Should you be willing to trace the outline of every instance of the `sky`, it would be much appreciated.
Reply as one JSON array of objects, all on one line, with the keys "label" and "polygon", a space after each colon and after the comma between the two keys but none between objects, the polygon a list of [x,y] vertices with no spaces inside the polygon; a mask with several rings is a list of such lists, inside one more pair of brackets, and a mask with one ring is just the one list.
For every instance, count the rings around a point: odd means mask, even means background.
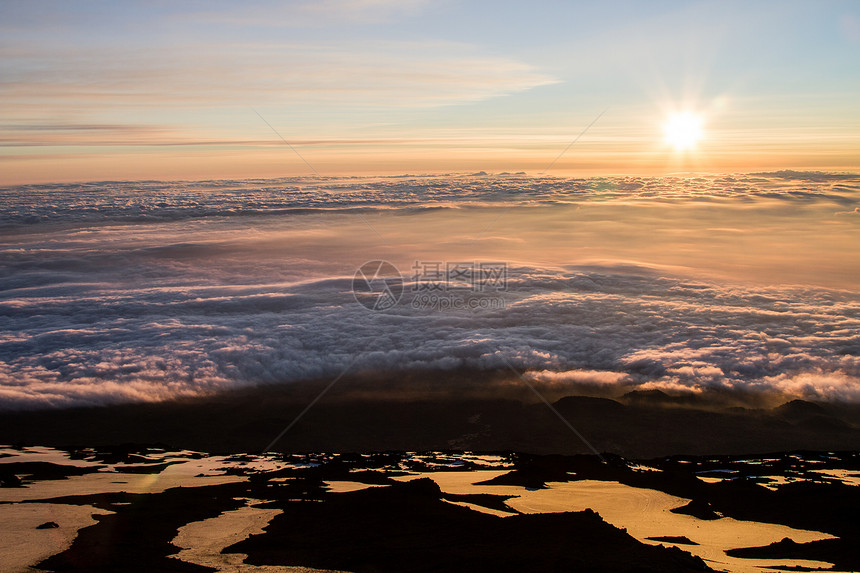
[{"label": "sky", "polygon": [[[745,172],[784,169],[856,172],[860,167],[860,8],[858,1],[654,2],[554,2],[336,0],[281,2],[64,2],[0,1],[0,184],[97,180],[192,179],[368,174],[524,171],[535,174],[658,174],[684,172]],[[693,147],[679,151],[665,141],[663,127],[672,113],[686,110],[702,122],[702,137]]]}]

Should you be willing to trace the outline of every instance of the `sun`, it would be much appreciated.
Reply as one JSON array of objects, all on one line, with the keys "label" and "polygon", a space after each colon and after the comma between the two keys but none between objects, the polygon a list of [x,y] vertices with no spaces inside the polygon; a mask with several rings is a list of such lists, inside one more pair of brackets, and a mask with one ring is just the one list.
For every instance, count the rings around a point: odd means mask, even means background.
[{"label": "sun", "polygon": [[664,131],[665,141],[672,146],[678,151],[684,151],[694,148],[703,135],[703,121],[701,117],[690,112],[675,113],[668,117],[663,127]]}]

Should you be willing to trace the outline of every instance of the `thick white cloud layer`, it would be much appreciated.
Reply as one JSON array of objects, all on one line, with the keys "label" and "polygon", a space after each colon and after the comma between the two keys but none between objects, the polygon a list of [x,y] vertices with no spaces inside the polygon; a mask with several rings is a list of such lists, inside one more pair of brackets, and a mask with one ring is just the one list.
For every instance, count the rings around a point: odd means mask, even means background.
[{"label": "thick white cloud layer", "polygon": [[107,222],[151,223],[237,217],[284,216],[320,213],[399,210],[406,214],[428,209],[576,205],[588,202],[606,202],[624,204],[637,201],[660,204],[738,202],[750,205],[765,199],[777,199],[788,212],[805,205],[822,205],[834,215],[854,214],[860,209],[860,175],[785,171],[765,174],[685,177],[606,177],[589,179],[501,174],[448,175],[440,176],[283,178],[262,180],[179,182],[141,181],[18,185],[0,188],[0,223],[5,231],[50,222],[74,227]]},{"label": "thick white cloud layer", "polygon": [[[635,263],[553,266],[510,262],[506,290],[482,295],[504,301],[504,308],[467,310],[413,309],[410,283],[399,305],[385,312],[370,312],[352,298],[352,270],[371,257],[344,244],[326,244],[326,226],[311,222],[342,216],[297,210],[369,208],[394,212],[410,225],[427,208],[511,205],[518,220],[552,202],[667,202],[728,201],[740,207],[775,196],[789,209],[812,203],[835,212],[855,209],[859,178],[820,175],[774,174],[731,178],[669,179],[625,178],[592,180],[464,177],[180,184],[152,183],[18,187],[0,190],[0,223],[5,231],[0,247],[0,410],[155,400],[203,394],[221,389],[337,376],[343,370],[401,372],[414,370],[507,369],[508,362],[539,382],[698,392],[709,389],[741,389],[834,400],[860,401],[860,295],[855,291],[796,285],[758,285],[688,277]],[[326,266],[330,253],[355,262],[351,268]]]}]

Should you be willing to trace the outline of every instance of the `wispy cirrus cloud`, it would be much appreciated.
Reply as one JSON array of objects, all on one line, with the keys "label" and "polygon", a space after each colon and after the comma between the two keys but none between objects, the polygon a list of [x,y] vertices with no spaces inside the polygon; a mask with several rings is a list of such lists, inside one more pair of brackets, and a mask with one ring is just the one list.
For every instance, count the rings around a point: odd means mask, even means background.
[{"label": "wispy cirrus cloud", "polygon": [[362,44],[361,48],[337,44],[257,43],[224,43],[216,53],[206,46],[187,44],[141,50],[131,47],[108,51],[92,48],[70,48],[61,52],[33,47],[26,53],[5,50],[6,68],[0,83],[5,94],[3,107],[6,118],[26,120],[40,106],[53,106],[43,110],[44,115],[87,114],[102,111],[128,112],[137,109],[155,109],[167,106],[205,110],[213,106],[260,105],[278,106],[325,105],[336,107],[417,108],[454,104],[490,98],[555,82],[553,78],[530,64],[507,57],[487,54],[465,43],[391,41]]},{"label": "wispy cirrus cloud", "polygon": [[376,24],[389,22],[419,14],[422,8],[432,4],[427,0],[319,0],[284,3],[280,2],[257,2],[223,6],[219,9],[213,9],[186,13],[177,17],[190,19],[250,26],[285,28],[322,27],[336,25]]},{"label": "wispy cirrus cloud", "polygon": [[15,50],[8,53],[0,83],[4,96],[0,111],[4,117],[0,140],[7,147],[47,146],[214,145],[266,146],[273,142],[250,108],[259,109],[272,124],[286,127],[295,139],[368,139],[349,119],[334,132],[323,136],[312,118],[324,114],[384,114],[421,110],[485,100],[553,83],[555,79],[531,65],[505,56],[492,55],[466,44],[404,41],[367,43],[358,48],[338,44],[224,43],[217,52],[200,45],[163,46],[142,51],[132,47],[109,50],[70,47],[61,51],[33,47],[26,53]]}]

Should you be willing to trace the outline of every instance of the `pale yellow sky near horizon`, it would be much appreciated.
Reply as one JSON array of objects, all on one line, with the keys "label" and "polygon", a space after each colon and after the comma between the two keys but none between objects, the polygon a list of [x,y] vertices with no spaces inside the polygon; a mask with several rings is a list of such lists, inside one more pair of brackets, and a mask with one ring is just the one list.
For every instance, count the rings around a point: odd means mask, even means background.
[{"label": "pale yellow sky near horizon", "polygon": [[493,173],[522,171],[532,175],[571,176],[646,175],[657,176],[679,173],[740,173],[785,170],[842,172],[860,173],[857,157],[850,149],[819,149],[815,154],[799,150],[773,150],[763,145],[760,152],[726,150],[679,152],[652,147],[641,151],[601,151],[598,146],[585,144],[572,149],[547,169],[553,159],[553,148],[517,150],[514,143],[494,149],[488,144],[435,143],[424,147],[420,143],[298,146],[301,157],[281,142],[271,144],[192,146],[113,148],[103,151],[83,149],[73,154],[63,150],[54,154],[37,154],[4,158],[1,185],[40,183],[119,180],[195,180],[329,176],[464,173],[482,171]]}]

